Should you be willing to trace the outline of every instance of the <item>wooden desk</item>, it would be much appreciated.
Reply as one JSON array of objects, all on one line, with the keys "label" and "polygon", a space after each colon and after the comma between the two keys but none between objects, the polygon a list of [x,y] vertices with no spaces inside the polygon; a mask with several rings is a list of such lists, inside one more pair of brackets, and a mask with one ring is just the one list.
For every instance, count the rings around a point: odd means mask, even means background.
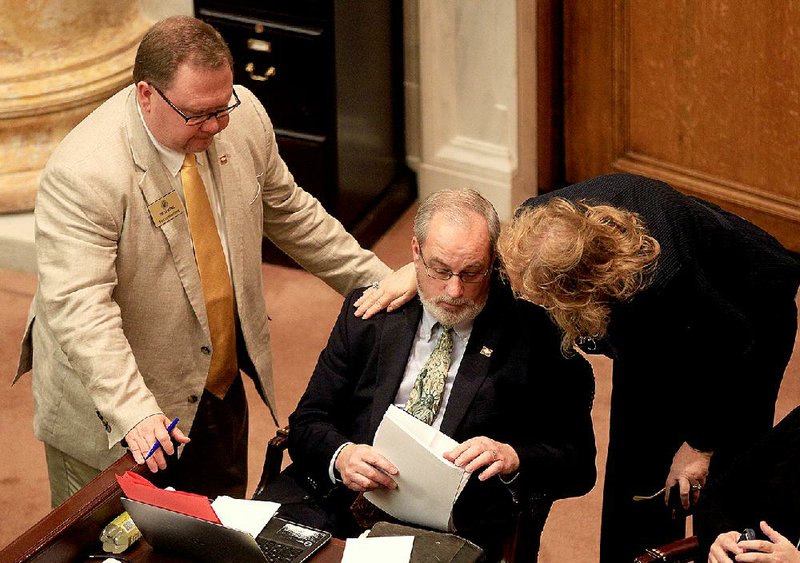
[{"label": "wooden desk", "polygon": [[[42,562],[51,563],[79,563],[85,561],[88,554],[102,554],[99,537],[104,526],[124,510],[120,501],[122,492],[114,477],[128,471],[145,474],[147,478],[158,485],[158,474],[150,474],[145,467],[137,465],[130,454],[126,454],[64,503],[52,511],[0,552],[0,563]],[[155,551],[141,538],[131,549],[119,556],[133,562],[176,563],[187,563],[186,559]],[[333,538],[313,559],[314,563],[340,563],[344,548],[344,542]]]}]

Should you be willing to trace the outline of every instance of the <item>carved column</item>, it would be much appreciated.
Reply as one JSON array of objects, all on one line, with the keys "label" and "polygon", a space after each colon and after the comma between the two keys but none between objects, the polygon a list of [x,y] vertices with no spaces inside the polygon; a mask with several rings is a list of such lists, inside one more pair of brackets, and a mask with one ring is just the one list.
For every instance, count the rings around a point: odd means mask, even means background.
[{"label": "carved column", "polygon": [[419,130],[409,126],[409,132],[419,136],[406,143],[410,150],[409,161],[417,169],[420,199],[439,189],[472,187],[478,190],[494,204],[502,220],[508,220],[519,203],[536,192],[536,162],[535,3],[528,0],[418,0],[407,13],[418,20],[418,88],[412,89],[406,84],[409,115],[419,114]]},{"label": "carved column", "polygon": [[136,49],[142,35],[151,23],[141,14],[139,0],[0,0],[0,213],[32,210],[41,171],[52,151],[69,130],[103,101],[131,81],[131,72]]}]

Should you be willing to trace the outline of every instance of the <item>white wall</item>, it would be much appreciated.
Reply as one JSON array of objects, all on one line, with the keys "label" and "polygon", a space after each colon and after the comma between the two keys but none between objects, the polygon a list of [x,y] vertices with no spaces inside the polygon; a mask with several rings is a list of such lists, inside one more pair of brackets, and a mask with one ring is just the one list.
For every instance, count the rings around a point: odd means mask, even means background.
[{"label": "white wall", "polygon": [[193,0],[140,0],[142,11],[146,16],[154,21],[157,21],[173,15],[194,15]]},{"label": "white wall", "polygon": [[536,18],[532,3],[520,0],[404,0],[405,16],[405,54],[406,136],[408,164],[417,171],[420,199],[442,188],[474,188],[493,203],[502,220],[508,220],[519,203],[535,192],[535,101],[531,95],[534,91],[535,37],[531,36],[530,20]]}]

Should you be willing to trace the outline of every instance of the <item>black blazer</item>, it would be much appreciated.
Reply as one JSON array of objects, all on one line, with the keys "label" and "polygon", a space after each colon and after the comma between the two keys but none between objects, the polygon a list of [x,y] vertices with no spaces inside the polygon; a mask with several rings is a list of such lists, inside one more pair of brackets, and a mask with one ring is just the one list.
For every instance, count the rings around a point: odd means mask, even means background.
[{"label": "black blazer", "polygon": [[[520,457],[520,475],[513,485],[521,495],[544,494],[554,498],[582,495],[589,491],[596,480],[595,445],[591,417],[594,383],[590,365],[579,355],[566,359],[560,354],[558,333],[541,308],[513,298],[508,287],[494,279],[485,308],[476,320],[444,414],[441,431],[460,442],[481,434],[513,446]],[[393,313],[381,313],[366,321],[353,316],[353,303],[362,293],[356,290],[345,301],[326,348],[322,352],[307,389],[289,420],[291,429],[289,447],[294,473],[304,475],[309,486],[324,495],[332,486],[328,473],[330,459],[338,447],[346,441],[371,444],[375,431],[400,384],[423,308],[418,298]],[[491,513],[493,508],[513,510],[509,490],[496,477],[482,484],[473,476],[458,502],[455,515],[457,526],[462,505],[465,514]]]},{"label": "black blazer", "polygon": [[682,194],[661,181],[630,174],[606,174],[525,201],[524,206],[537,206],[555,197],[592,204],[605,204],[635,212],[662,248],[651,285],[627,303],[613,303],[607,337],[597,350],[614,359],[614,412],[625,415],[623,432],[636,432],[639,417],[662,420],[677,433],[676,444],[686,441],[698,449],[713,450],[730,434],[730,419],[719,415],[736,400],[735,394],[747,388],[764,413],[762,424],[772,425],[770,410],[795,338],[797,314],[794,301],[800,279],[800,262],[775,239],[755,225],[704,200]]},{"label": "black blazer", "polygon": [[800,538],[800,407],[797,407],[751,448],[743,453],[720,478],[711,481],[701,497],[697,509],[697,515],[702,525],[695,530],[701,543],[702,553],[706,553],[718,534],[733,530],[740,531],[748,527],[754,529],[761,539],[764,535],[758,524],[762,519],[793,543],[797,543]]}]

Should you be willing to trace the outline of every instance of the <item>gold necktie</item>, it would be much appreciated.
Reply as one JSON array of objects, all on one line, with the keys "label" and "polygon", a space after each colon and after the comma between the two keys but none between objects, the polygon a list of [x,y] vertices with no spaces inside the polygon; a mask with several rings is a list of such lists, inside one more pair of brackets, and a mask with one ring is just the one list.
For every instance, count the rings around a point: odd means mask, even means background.
[{"label": "gold necktie", "polygon": [[435,418],[441,403],[446,379],[450,366],[453,347],[452,328],[442,325],[443,329],[435,347],[415,381],[406,404],[405,409],[408,413],[430,425]]},{"label": "gold necktie", "polygon": [[234,317],[234,297],[228,269],[216,223],[203,182],[198,171],[194,154],[188,153],[180,170],[192,240],[203,291],[212,346],[212,355],[205,389],[222,399],[238,374]]}]

